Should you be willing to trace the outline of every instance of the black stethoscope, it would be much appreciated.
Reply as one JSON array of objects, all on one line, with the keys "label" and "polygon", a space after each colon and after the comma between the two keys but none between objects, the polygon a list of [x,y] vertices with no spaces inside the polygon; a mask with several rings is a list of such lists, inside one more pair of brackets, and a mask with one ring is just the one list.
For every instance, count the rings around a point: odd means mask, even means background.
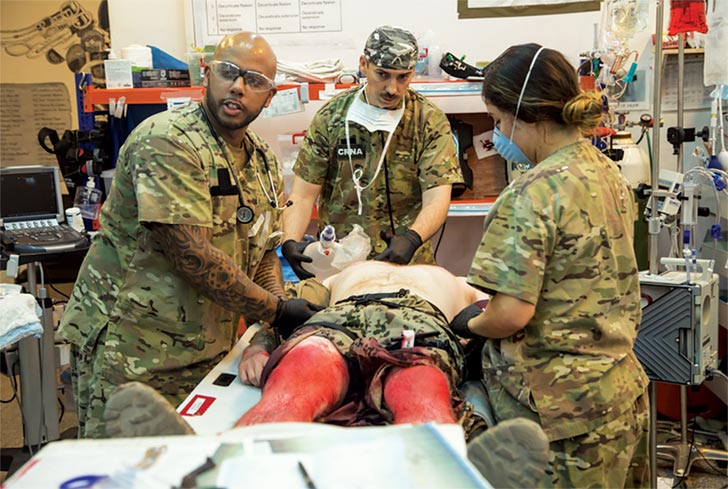
[{"label": "black stethoscope", "polygon": [[[217,169],[218,182],[218,186],[211,188],[211,192],[215,195],[230,195],[233,189],[238,196],[239,205],[236,211],[236,217],[239,223],[246,224],[252,222],[254,215],[253,209],[244,203],[242,189],[236,172],[227,154],[227,150],[224,143],[217,132],[212,125],[202,104],[198,104],[203,114],[208,127],[213,135],[217,144],[221,151],[226,163],[227,169]],[[281,211],[286,208],[292,205],[292,201],[288,201],[281,207],[279,203],[277,193],[270,169],[269,162],[265,151],[257,145],[254,150],[255,158],[258,154],[262,159],[267,175],[270,188],[270,194],[264,184],[255,162],[251,161],[254,167],[257,179],[261,189],[270,205],[273,209]],[[235,182],[235,189],[230,184],[230,172]],[[213,193],[213,188],[217,189]]]}]

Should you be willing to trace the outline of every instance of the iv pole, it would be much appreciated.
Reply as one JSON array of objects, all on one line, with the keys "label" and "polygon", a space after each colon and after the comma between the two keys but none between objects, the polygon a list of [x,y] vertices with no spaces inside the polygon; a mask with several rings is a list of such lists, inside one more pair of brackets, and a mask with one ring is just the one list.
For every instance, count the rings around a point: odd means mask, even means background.
[{"label": "iv pole", "polygon": [[[654,192],[658,188],[659,176],[661,100],[662,40],[664,9],[662,0],[656,0],[656,34],[653,88],[653,125],[652,129],[653,137],[652,151],[651,184],[652,191],[650,198],[652,205],[651,209],[657,209]],[[656,382],[651,380],[649,393],[650,401],[649,452],[650,488],[657,488],[657,440],[656,433],[657,411],[657,399]],[[661,228],[657,212],[652,212],[648,221],[649,273],[653,275],[658,274],[658,239]]]},{"label": "iv pole", "polygon": [[[674,459],[673,474],[680,476],[686,476],[694,459],[701,458],[724,461],[728,461],[728,451],[692,447],[688,442],[687,431],[687,385],[680,384],[680,442],[657,446],[656,432],[657,414],[656,381],[650,381],[650,416],[649,439],[650,487],[657,488],[657,457],[658,447],[662,455]],[[653,191],[650,196],[654,209],[656,209],[655,192],[659,185],[660,125],[661,102],[662,50],[662,37],[664,14],[663,0],[657,0],[654,74],[653,113],[653,138],[651,178],[651,187]],[[677,127],[684,127],[684,36],[680,34],[678,47],[677,74],[678,91],[677,98]],[[658,274],[658,237],[661,226],[656,212],[648,219],[649,243],[649,274]],[[682,143],[678,149],[677,171],[683,174],[684,160]]]}]

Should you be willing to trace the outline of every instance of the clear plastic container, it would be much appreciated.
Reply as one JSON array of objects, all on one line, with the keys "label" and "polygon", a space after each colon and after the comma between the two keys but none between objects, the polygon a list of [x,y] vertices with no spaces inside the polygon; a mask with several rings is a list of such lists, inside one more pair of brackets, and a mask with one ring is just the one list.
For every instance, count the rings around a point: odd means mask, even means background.
[{"label": "clear plastic container", "polygon": [[309,244],[304,251],[304,255],[313,258],[311,263],[302,262],[301,266],[307,271],[314,274],[317,279],[321,281],[341,271],[332,265],[336,253],[340,246],[336,241],[336,236],[334,227],[328,224],[321,233],[319,241]]},{"label": "clear plastic container", "polygon": [[282,172],[284,181],[284,191],[287,197],[291,193],[294,176],[293,167],[300,149],[300,144],[305,135],[305,132],[298,132],[296,133],[278,135],[278,141],[280,152],[280,160],[282,168]]},{"label": "clear plastic container", "polygon": [[190,77],[190,84],[193,86],[203,86],[204,72],[206,66],[212,59],[214,52],[214,47],[206,46],[204,50],[200,49],[186,53],[187,61]]},{"label": "clear plastic container", "polygon": [[647,155],[633,140],[630,133],[625,131],[621,131],[612,137],[612,147],[615,149],[622,149],[624,153],[621,160],[616,162],[625,178],[629,181],[632,187],[636,189],[639,184],[650,182],[650,175],[649,160]]}]

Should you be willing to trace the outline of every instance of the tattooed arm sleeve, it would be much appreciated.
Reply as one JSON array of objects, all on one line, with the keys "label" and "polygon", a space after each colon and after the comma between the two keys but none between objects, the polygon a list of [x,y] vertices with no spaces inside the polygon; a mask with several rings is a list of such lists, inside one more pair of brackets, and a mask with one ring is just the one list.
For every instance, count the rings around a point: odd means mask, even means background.
[{"label": "tattooed arm sleeve", "polygon": [[243,313],[249,322],[261,320],[270,322],[274,319],[278,297],[255,283],[234,263],[230,257],[210,244],[212,230],[204,227],[188,225],[171,225],[148,222],[147,226],[161,245],[164,252],[176,270],[196,288],[217,303],[228,309]]},{"label": "tattooed arm sleeve", "polygon": [[253,279],[254,282],[266,290],[272,293],[278,297],[285,300],[286,296],[283,283],[283,274],[280,261],[274,249],[265,253]]},{"label": "tattooed arm sleeve", "polygon": [[259,346],[263,350],[269,353],[273,351],[273,350],[277,345],[272,328],[261,328],[253,337],[250,342],[250,346]]}]

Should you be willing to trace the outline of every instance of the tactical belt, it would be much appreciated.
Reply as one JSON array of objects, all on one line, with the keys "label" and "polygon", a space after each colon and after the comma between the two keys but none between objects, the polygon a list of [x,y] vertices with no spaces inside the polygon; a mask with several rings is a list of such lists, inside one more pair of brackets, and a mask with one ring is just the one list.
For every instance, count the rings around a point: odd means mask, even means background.
[{"label": "tactical belt", "polygon": [[349,302],[353,302],[358,306],[373,302],[380,303],[392,307],[406,307],[394,303],[382,301],[382,299],[393,298],[403,298],[411,293],[408,289],[401,288],[398,292],[391,292],[367,294],[355,295],[346,298],[338,301],[335,303],[337,304]]}]

